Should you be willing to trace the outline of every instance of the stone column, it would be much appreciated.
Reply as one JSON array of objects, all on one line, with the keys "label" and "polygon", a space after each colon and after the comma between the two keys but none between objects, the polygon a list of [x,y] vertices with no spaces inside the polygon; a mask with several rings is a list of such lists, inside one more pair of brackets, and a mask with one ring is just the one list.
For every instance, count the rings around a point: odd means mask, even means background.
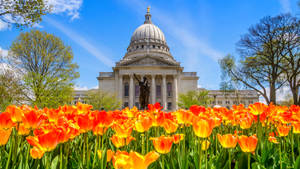
[{"label": "stone column", "polygon": [[178,75],[174,75],[173,84],[173,92],[172,90],[173,94],[172,92],[173,96],[173,102],[172,106],[173,104],[173,109],[176,110],[178,109],[178,104],[177,106],[178,98]]},{"label": "stone column", "polygon": [[134,103],[134,85],[133,74],[130,74],[130,78],[129,91],[129,106],[131,109],[134,105],[133,101]]},{"label": "stone column", "polygon": [[118,95],[121,100],[121,101],[123,105],[123,99],[122,101],[123,95],[123,75],[119,75],[119,91]]},{"label": "stone column", "polygon": [[156,98],[156,88],[155,79],[155,75],[153,74],[151,74],[151,104],[155,104]]},{"label": "stone column", "polygon": [[166,93],[167,95],[166,86],[166,76],[164,73],[162,76],[162,105],[164,110],[167,110],[167,96]]}]

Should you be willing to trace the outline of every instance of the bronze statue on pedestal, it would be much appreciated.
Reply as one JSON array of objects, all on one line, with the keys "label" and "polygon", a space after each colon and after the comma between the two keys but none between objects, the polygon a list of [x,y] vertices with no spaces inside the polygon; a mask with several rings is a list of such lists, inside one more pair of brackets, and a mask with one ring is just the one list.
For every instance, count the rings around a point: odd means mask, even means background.
[{"label": "bronze statue on pedestal", "polygon": [[150,89],[150,87],[148,81],[146,77],[143,77],[143,81],[139,80],[135,74],[134,75],[135,79],[139,82],[139,87],[140,91],[139,98],[140,108],[141,110],[145,110],[147,107],[149,103]]}]

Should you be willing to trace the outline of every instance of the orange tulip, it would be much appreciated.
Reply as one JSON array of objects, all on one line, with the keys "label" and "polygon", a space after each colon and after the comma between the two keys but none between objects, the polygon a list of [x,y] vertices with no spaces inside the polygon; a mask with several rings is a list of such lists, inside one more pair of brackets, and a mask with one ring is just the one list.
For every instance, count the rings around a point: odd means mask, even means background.
[{"label": "orange tulip", "polygon": [[84,104],[80,103],[82,102],[77,102],[76,106],[77,108],[77,112],[78,114],[82,114],[86,113],[91,109],[94,107],[92,105]]},{"label": "orange tulip", "polygon": [[152,126],[153,121],[150,116],[145,114],[145,115],[140,114],[139,116],[138,114],[137,121],[135,123],[135,130],[138,132],[144,132],[149,130]]},{"label": "orange tulip", "polygon": [[144,156],[136,152],[130,152],[129,157],[130,155],[131,160],[132,160],[134,165],[129,169],[147,169],[150,164],[157,160],[160,156],[159,154],[154,151],[152,151],[148,153]]},{"label": "orange tulip", "polygon": [[158,159],[160,155],[157,153],[153,151],[151,151],[144,156],[136,152],[130,152],[128,155],[126,152],[124,153],[117,152],[114,158],[113,164],[116,169],[147,169],[149,165]]},{"label": "orange tulip", "polygon": [[43,157],[44,153],[45,152],[40,149],[36,147],[34,147],[30,149],[30,154],[33,159],[41,159]]},{"label": "orange tulip", "polygon": [[168,132],[168,134],[176,132],[177,128],[178,128],[178,124],[175,122],[171,120],[167,119],[165,119],[163,125],[163,126],[165,130],[167,134]]},{"label": "orange tulip", "polygon": [[22,122],[19,126],[18,130],[17,128],[18,132],[18,135],[29,135],[30,131],[29,129],[25,128],[24,124]]},{"label": "orange tulip", "polygon": [[46,152],[51,151],[56,147],[59,142],[59,139],[61,138],[58,137],[59,133],[57,131],[53,130],[47,133],[36,136],[28,136],[26,139],[29,144],[33,146],[35,146],[42,150]]},{"label": "orange tulip", "polygon": [[1,129],[0,132],[0,146],[5,145],[8,141],[10,137],[12,129],[8,129],[8,130]]},{"label": "orange tulip", "polygon": [[116,136],[123,138],[129,137],[131,134],[132,130],[134,126],[133,122],[129,120],[124,120],[120,121],[118,123],[114,123],[112,127],[115,132]]},{"label": "orange tulip", "polygon": [[112,157],[113,157],[114,153],[111,149],[108,149],[106,153],[107,153],[107,162],[111,161]]},{"label": "orange tulip", "polygon": [[6,130],[11,128],[15,125],[11,119],[11,114],[7,112],[2,112],[4,113],[0,113],[0,129],[4,129]]},{"label": "orange tulip", "polygon": [[249,105],[250,112],[255,115],[259,115],[263,113],[263,112],[267,110],[268,106],[263,103],[257,102],[256,103]]},{"label": "orange tulip", "polygon": [[210,145],[210,142],[207,140],[206,140],[202,142],[201,145],[201,150],[204,151],[208,149]]},{"label": "orange tulip", "polygon": [[153,141],[154,148],[156,149],[157,153],[158,151],[160,154],[164,154],[169,153],[172,147],[173,141],[174,143],[174,138],[172,137],[170,137],[162,135],[162,136],[154,138],[152,138],[148,139]]},{"label": "orange tulip", "polygon": [[256,148],[258,140],[256,136],[257,135],[250,136],[248,137],[244,135],[240,136],[238,136],[238,142],[243,152],[254,152]]},{"label": "orange tulip", "polygon": [[5,111],[6,112],[10,113],[11,115],[11,119],[14,123],[21,122],[22,120],[23,113],[21,109],[18,107],[14,105],[11,105],[7,107]]},{"label": "orange tulip", "polygon": [[253,121],[254,120],[249,117],[243,117],[245,118],[240,118],[239,122],[241,130],[242,129],[249,129],[251,126]]},{"label": "orange tulip", "polygon": [[221,147],[228,148],[235,148],[237,144],[238,139],[237,138],[237,137],[231,134],[227,134],[223,135],[217,134],[218,139],[220,143],[223,146]]},{"label": "orange tulip", "polygon": [[175,113],[176,116],[178,121],[178,124],[192,124],[192,119],[194,115],[189,111],[184,110],[180,109],[182,110],[177,110]]},{"label": "orange tulip", "polygon": [[283,137],[288,135],[291,128],[291,126],[283,125],[281,125],[277,127],[277,130],[280,137]]},{"label": "orange tulip", "polygon": [[173,135],[174,143],[174,144],[178,144],[180,141],[184,139],[184,134],[175,134]]},{"label": "orange tulip", "polygon": [[126,138],[122,138],[115,135],[114,135],[110,138],[115,147],[119,148],[129,144],[132,140],[135,140],[135,138],[131,136],[130,136]]},{"label": "orange tulip", "polygon": [[269,136],[268,139],[270,142],[277,144],[279,143],[276,138],[277,137]]},{"label": "orange tulip", "polygon": [[26,113],[24,113],[24,116],[22,118],[22,122],[24,123],[24,127],[28,129],[34,129],[38,127],[41,124],[42,120],[42,116],[37,112],[39,111],[32,110]]},{"label": "orange tulip", "polygon": [[196,136],[203,138],[206,138],[210,136],[212,132],[213,127],[214,125],[212,120],[200,118],[196,118],[193,123],[193,130]]},{"label": "orange tulip", "polygon": [[296,123],[294,123],[293,126],[293,133],[298,134],[300,134],[300,122]]},{"label": "orange tulip", "polygon": [[89,113],[84,113],[86,114],[81,114],[77,116],[77,121],[78,125],[80,128],[80,132],[83,133],[84,133],[92,129],[93,127],[93,121],[90,116]]}]

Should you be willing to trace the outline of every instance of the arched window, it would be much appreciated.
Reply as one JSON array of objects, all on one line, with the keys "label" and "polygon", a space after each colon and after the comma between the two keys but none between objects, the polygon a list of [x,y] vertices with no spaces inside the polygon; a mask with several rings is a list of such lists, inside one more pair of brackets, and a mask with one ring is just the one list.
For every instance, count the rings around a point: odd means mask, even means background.
[{"label": "arched window", "polygon": [[170,97],[172,96],[172,85],[169,81],[167,84],[167,96]]},{"label": "arched window", "polygon": [[126,82],[124,85],[124,96],[127,97],[129,96],[129,84]]},{"label": "arched window", "polygon": [[153,45],[153,48],[155,48],[155,45]]}]

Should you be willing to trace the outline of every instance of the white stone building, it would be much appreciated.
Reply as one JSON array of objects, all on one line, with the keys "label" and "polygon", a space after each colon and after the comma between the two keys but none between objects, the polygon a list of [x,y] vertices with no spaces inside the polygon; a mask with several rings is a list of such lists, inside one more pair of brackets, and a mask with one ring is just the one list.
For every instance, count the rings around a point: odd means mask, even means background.
[{"label": "white stone building", "polygon": [[[197,88],[197,82],[199,78],[196,72],[183,72],[184,68],[180,66],[180,63],[175,60],[171,54],[164,35],[162,31],[155,25],[151,22],[151,15],[148,8],[145,17],[145,22],[135,30],[132,36],[126,53],[120,61],[112,68],[114,72],[100,72],[97,78],[99,83],[99,89],[108,92],[115,94],[122,100],[123,106],[132,108],[134,106],[139,107],[139,87],[138,82],[134,77],[134,73],[141,79],[146,77],[150,85],[150,95],[149,102],[153,104],[157,102],[161,103],[165,110],[174,110],[178,109],[178,93],[185,93],[192,90],[202,90]],[[226,95],[218,90],[211,90],[208,95],[214,98],[210,106],[218,105],[227,107],[231,107],[233,104],[238,103],[242,100],[248,103],[252,103],[258,101],[258,97],[257,93],[251,90],[239,90],[240,96],[231,94],[230,96]],[[79,98],[84,99],[85,91],[75,91],[75,96],[74,101],[78,101]],[[240,99],[238,102],[235,100]]]},{"label": "white stone building", "polygon": [[130,43],[127,49],[127,52],[124,56],[113,68],[113,72],[100,72],[98,79],[99,83],[99,89],[117,94],[123,103],[124,107],[131,107],[135,106],[139,107],[139,90],[138,81],[134,78],[133,74],[136,74],[140,78],[146,77],[150,83],[150,97],[149,99],[150,103],[160,102],[165,109],[172,110],[177,109],[177,105],[178,93],[184,93],[190,90],[197,90],[197,82],[199,78],[195,72],[183,72],[183,67],[180,66],[180,63],[175,60],[171,54],[164,35],[162,31],[155,25],[151,22],[151,15],[148,8],[145,18],[145,22],[135,30],[131,38]]}]

